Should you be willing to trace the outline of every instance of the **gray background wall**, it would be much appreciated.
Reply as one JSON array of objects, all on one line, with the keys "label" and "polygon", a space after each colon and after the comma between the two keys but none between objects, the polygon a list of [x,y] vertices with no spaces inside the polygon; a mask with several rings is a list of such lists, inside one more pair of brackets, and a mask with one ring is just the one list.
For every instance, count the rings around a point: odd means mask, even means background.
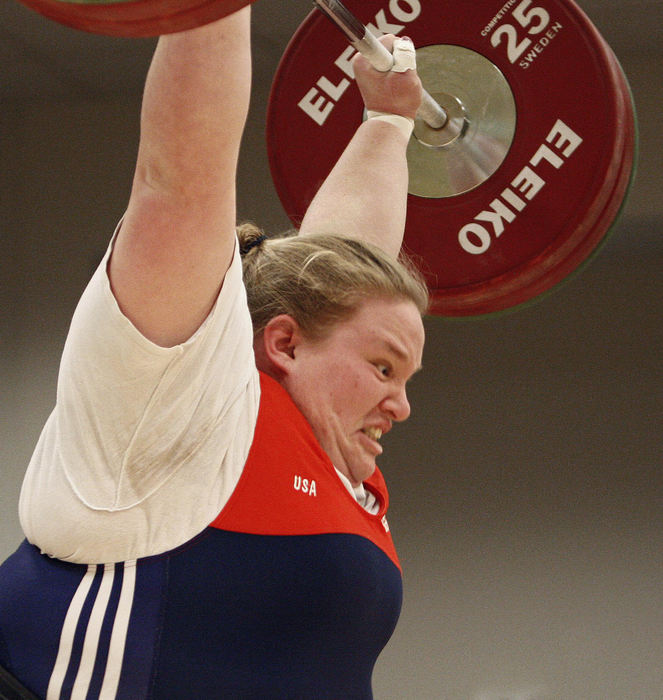
[{"label": "gray background wall", "polygon": [[[392,502],[390,520],[405,572],[405,600],[400,626],[376,668],[375,689],[377,699],[660,700],[663,696],[663,503],[661,399],[662,221],[660,159],[663,7],[659,0],[580,0],[620,58],[632,84],[640,115],[642,151],[638,178],[615,234],[591,266],[541,303],[506,317],[476,322],[428,318],[425,371],[414,380],[411,395],[414,411],[409,423],[389,434],[381,467],[389,480]],[[8,555],[22,538],[15,510],[22,476],[42,424],[53,405],[57,365],[72,310],[126,203],[135,156],[140,93],[154,41],[97,38],[52,24],[10,0],[0,4],[1,284],[2,305],[0,435],[0,559]],[[269,177],[263,132],[269,84],[288,39],[310,9],[308,3],[261,0],[255,6],[255,86],[240,175],[239,214],[275,231],[288,226]]]}]

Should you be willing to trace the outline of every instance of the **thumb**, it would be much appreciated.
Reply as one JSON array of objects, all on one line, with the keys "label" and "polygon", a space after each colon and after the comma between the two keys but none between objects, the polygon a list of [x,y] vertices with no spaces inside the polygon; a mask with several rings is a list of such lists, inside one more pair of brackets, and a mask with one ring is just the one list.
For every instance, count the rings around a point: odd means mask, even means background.
[{"label": "thumb", "polygon": [[405,72],[409,70],[416,70],[416,54],[414,45],[411,39],[407,37],[394,38],[392,53],[394,61],[394,64],[391,70],[395,72]]}]

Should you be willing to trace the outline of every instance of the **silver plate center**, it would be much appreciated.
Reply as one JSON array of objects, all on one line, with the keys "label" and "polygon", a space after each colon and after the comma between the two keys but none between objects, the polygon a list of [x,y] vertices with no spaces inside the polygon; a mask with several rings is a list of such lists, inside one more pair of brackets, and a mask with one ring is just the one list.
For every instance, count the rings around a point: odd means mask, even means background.
[{"label": "silver plate center", "polygon": [[418,72],[425,88],[447,112],[449,119],[442,129],[434,130],[417,118],[407,154],[410,174],[409,193],[426,198],[440,198],[456,196],[473,189],[484,182],[494,174],[506,158],[515,134],[517,117],[515,101],[510,87],[504,75],[492,62],[472,50],[453,45],[434,45],[417,49]]}]

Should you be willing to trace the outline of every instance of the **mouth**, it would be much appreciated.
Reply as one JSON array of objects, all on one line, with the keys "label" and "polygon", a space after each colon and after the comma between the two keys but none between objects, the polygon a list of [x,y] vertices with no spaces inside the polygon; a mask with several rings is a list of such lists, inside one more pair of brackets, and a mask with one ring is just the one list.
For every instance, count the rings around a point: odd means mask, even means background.
[{"label": "mouth", "polygon": [[382,436],[383,432],[381,428],[375,427],[369,427],[362,430],[362,432],[368,436],[371,439],[375,441],[379,441]]}]

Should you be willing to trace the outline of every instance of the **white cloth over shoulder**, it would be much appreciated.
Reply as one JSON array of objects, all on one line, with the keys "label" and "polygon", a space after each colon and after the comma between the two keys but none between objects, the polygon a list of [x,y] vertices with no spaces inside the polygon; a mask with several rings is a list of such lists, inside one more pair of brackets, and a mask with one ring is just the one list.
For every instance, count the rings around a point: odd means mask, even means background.
[{"label": "white cloth over shoulder", "polygon": [[216,303],[205,322],[187,342],[171,348],[162,348],[145,339],[122,313],[112,293],[106,270],[111,247],[91,280],[76,309],[65,346],[59,374],[56,405],[43,430],[25,477],[19,507],[21,522],[27,539],[49,555],[74,562],[101,563],[133,559],[170,550],[202,531],[222,509],[240,477],[252,441],[259,404],[259,382],[252,347],[252,329],[242,277],[238,246]]}]

